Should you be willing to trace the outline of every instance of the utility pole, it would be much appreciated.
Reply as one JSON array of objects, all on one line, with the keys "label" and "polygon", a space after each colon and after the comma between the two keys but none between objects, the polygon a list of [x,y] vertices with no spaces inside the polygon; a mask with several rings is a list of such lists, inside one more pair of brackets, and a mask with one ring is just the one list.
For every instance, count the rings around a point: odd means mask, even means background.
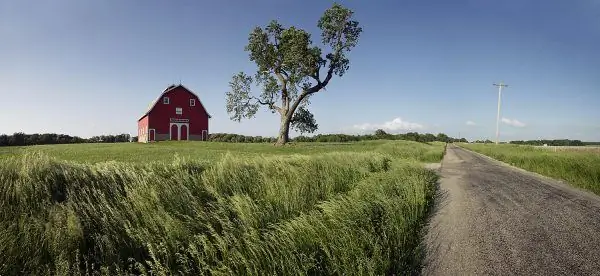
[{"label": "utility pole", "polygon": [[498,84],[494,83],[493,85],[498,87],[498,107],[497,114],[496,133],[496,144],[499,144],[499,128],[500,114],[501,100],[501,96],[502,88],[504,87],[508,87],[508,85],[504,84],[501,80],[500,84]]}]

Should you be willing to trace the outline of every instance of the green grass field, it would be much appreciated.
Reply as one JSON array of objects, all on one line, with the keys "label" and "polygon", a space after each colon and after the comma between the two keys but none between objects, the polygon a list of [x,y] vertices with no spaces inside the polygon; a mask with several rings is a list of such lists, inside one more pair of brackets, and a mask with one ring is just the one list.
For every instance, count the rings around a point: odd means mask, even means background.
[{"label": "green grass field", "polygon": [[596,194],[600,195],[600,155],[592,151],[559,151],[555,152],[549,149],[522,145],[509,145],[503,144],[499,145],[469,144],[460,144],[464,147],[486,155],[515,166],[547,176],[565,181],[573,186],[588,190]]},{"label": "green grass field", "polygon": [[422,166],[422,162],[440,162],[444,149],[441,143],[426,144],[402,141],[371,141],[345,144],[303,143],[279,148],[264,144],[187,143],[58,145],[0,149],[0,157],[0,275],[68,275],[87,274],[122,275],[130,273],[148,275],[340,275],[416,274],[419,270],[422,254],[420,244],[422,227],[434,195],[437,176]]},{"label": "green grass field", "polygon": [[[17,157],[31,151],[40,152],[59,159],[84,163],[94,163],[106,161],[117,161],[143,163],[148,162],[171,162],[176,155],[183,158],[190,158],[202,161],[213,161],[218,160],[228,153],[241,157],[267,156],[296,154],[311,155],[332,152],[346,152],[385,151],[390,147],[387,141],[380,140],[378,141],[371,141],[340,143],[297,143],[284,147],[278,147],[265,143],[236,143],[214,142],[174,142],[168,141],[149,144],[135,143],[123,143],[107,144],[103,143],[91,144],[78,144],[44,145],[24,147],[0,147],[0,158]],[[397,154],[415,154],[415,151],[422,151],[428,147],[410,147],[413,143],[405,141],[396,141],[397,145],[403,145],[403,152]],[[440,158],[434,150],[421,155],[421,161],[430,161],[434,162]],[[439,147],[444,145],[438,142],[433,142],[432,145]]]}]

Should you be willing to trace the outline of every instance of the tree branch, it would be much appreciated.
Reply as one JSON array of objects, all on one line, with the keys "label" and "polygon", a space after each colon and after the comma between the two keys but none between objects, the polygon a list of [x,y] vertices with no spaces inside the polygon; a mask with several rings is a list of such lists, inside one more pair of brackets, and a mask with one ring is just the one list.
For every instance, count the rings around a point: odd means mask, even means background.
[{"label": "tree branch", "polygon": [[286,77],[286,79],[289,79],[289,74],[283,69],[281,68],[277,69],[281,72],[280,73]]},{"label": "tree branch", "polygon": [[[332,78],[334,71],[336,67],[333,60],[330,60],[330,65],[325,78],[322,82],[320,79],[319,74],[318,68],[314,75],[310,75],[317,81],[317,84],[307,89],[303,90],[303,91],[293,104],[291,108],[289,109],[290,113],[294,113],[297,108],[304,98],[319,91],[327,85]],[[335,60],[339,56],[344,46],[339,44],[343,43],[338,39],[338,46],[333,56]]]},{"label": "tree branch", "polygon": [[256,101],[258,103],[262,105],[268,106],[268,107],[277,111],[281,113],[282,111],[280,107],[276,106],[274,102],[270,101],[263,101],[256,97],[253,96],[249,99],[252,99]]}]

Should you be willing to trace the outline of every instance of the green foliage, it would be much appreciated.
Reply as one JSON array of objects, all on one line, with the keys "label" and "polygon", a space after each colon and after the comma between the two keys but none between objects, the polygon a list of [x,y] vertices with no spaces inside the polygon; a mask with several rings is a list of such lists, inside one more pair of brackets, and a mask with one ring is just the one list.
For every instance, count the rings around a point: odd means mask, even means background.
[{"label": "green foliage", "polygon": [[[290,124],[302,133],[313,133],[318,127],[312,113],[307,109],[311,95],[320,91],[327,86],[333,75],[342,76],[349,68],[349,60],[346,55],[357,45],[362,30],[357,21],[352,19],[353,12],[336,3],[325,12],[317,24],[321,31],[322,42],[326,47],[327,54],[323,57],[323,49],[313,44],[310,34],[306,31],[293,26],[287,29],[274,19],[264,28],[258,26],[250,33],[247,44],[244,49],[249,53],[249,59],[255,63],[257,68],[254,79],[244,73],[235,74],[229,84],[230,89],[226,94],[226,109],[232,120],[239,121],[243,118],[253,118],[261,105],[273,113],[278,112],[281,117],[280,133],[278,139],[278,143],[287,143]],[[254,80],[262,91],[258,97],[251,95],[250,87]]]},{"label": "green foliage", "polygon": [[438,135],[436,137],[436,141],[449,142],[450,142],[450,139],[446,134],[442,133],[438,133]]},{"label": "green foliage", "polygon": [[257,103],[251,103],[252,97],[250,93],[250,87],[252,83],[252,78],[241,72],[235,75],[230,83],[231,91],[226,93],[226,109],[232,120],[239,121],[243,118],[252,118],[258,110],[259,106]]},{"label": "green foliage", "polygon": [[488,139],[484,140],[475,140],[474,143],[481,144],[490,144],[494,143],[494,142]]},{"label": "green foliage", "polygon": [[588,190],[596,194],[600,195],[600,160],[600,154],[589,152],[571,152],[565,151],[557,152],[553,152],[543,148],[538,148],[531,146],[509,145],[510,144],[496,145],[464,144],[465,147],[499,160],[521,168],[554,178],[561,179],[574,186]]},{"label": "green foliage", "polygon": [[353,20],[352,19],[353,12],[337,3],[335,3],[330,9],[326,10],[324,14],[320,19],[317,26],[322,30],[322,42],[325,44],[330,46],[333,52],[327,55],[327,58],[334,69],[333,71],[337,76],[342,76],[349,67],[349,61],[346,56],[346,52],[350,50],[357,45],[362,29],[357,21]]},{"label": "green foliage", "polygon": [[46,133],[40,134],[36,133],[32,134],[26,134],[22,132],[18,132],[11,135],[4,134],[0,135],[0,146],[22,146],[35,145],[58,144],[90,143],[103,142],[108,142],[112,143],[117,142],[129,142],[131,138],[129,134],[108,135],[96,136],[86,139],[75,136],[72,136],[64,134]]},{"label": "green foliage", "polygon": [[375,136],[379,139],[386,139],[390,137],[389,134],[382,129],[377,129],[375,132]]},{"label": "green foliage", "polygon": [[291,121],[291,125],[294,129],[302,134],[305,133],[311,133],[315,132],[318,128],[318,124],[317,124],[313,114],[309,112],[306,108],[301,107],[295,112]]},{"label": "green foliage", "polygon": [[510,144],[531,145],[535,145],[542,146],[540,145],[557,146],[585,146],[584,142],[583,142],[579,140],[559,139],[554,139],[556,140],[532,140],[524,141],[520,140],[516,141],[510,141]]},{"label": "green foliage", "polygon": [[429,133],[421,134],[417,132],[410,132],[402,134],[390,134],[381,129],[375,131],[374,135],[359,135],[337,134],[319,134],[311,137],[301,136],[295,138],[292,140],[299,142],[346,142],[357,141],[380,140],[405,140],[426,143],[438,141],[439,142],[465,142],[469,142],[464,138],[458,139],[450,137],[444,134],[438,134],[438,136]]},{"label": "green foliage", "polygon": [[[436,175],[413,162],[424,159],[427,151],[416,151],[400,156],[404,149],[415,147],[441,152],[444,147],[410,142],[381,142],[361,143],[358,152],[342,152],[345,146],[330,146],[340,151],[323,154],[323,146],[314,143],[314,155],[290,155],[291,148],[269,148],[272,152],[287,151],[286,156],[267,156],[255,155],[251,158],[228,154],[217,160],[175,158],[172,162],[140,163],[105,162],[93,164],[83,164],[57,160],[36,151],[3,160],[0,164],[0,251],[0,275],[72,275],[83,274],[106,275],[212,275],[219,274],[248,275],[335,274],[354,275],[413,274],[418,271],[421,253],[419,249],[421,227],[433,197]],[[188,143],[188,147],[216,143]],[[247,143],[244,147],[259,146]]]}]

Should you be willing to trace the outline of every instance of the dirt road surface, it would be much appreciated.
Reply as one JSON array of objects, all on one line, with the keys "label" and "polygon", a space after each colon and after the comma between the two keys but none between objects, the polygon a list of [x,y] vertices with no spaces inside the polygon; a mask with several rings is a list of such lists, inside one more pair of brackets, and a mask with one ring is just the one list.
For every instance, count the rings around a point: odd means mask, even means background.
[{"label": "dirt road surface", "polygon": [[449,144],[441,169],[440,187],[435,209],[430,221],[425,239],[426,257],[422,275],[600,275],[600,197],[573,188],[559,182],[507,166],[499,162]]}]

